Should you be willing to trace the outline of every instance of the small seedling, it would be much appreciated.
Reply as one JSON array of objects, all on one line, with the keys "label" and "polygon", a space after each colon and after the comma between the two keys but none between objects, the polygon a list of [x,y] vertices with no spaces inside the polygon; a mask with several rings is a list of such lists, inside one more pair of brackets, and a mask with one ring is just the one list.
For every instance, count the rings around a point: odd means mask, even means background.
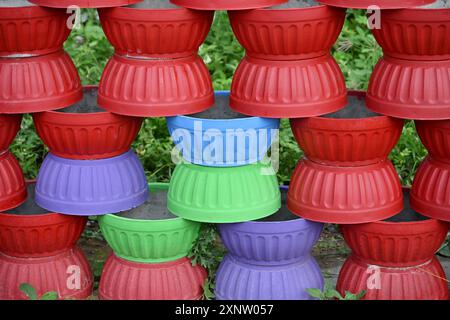
[{"label": "small seedling", "polygon": [[29,300],[58,300],[59,298],[58,293],[53,291],[44,293],[44,294],[39,297],[35,288],[29,284],[27,283],[22,283],[19,288],[22,292],[27,296]]},{"label": "small seedling", "polygon": [[308,292],[311,297],[316,298],[320,300],[336,300],[334,299],[343,300],[359,300],[363,298],[365,296],[366,292],[364,290],[357,294],[353,294],[353,293],[347,291],[345,292],[345,296],[343,296],[336,290],[334,288],[331,284],[332,283],[327,282],[323,290],[317,289],[318,288],[313,288],[307,289]]}]

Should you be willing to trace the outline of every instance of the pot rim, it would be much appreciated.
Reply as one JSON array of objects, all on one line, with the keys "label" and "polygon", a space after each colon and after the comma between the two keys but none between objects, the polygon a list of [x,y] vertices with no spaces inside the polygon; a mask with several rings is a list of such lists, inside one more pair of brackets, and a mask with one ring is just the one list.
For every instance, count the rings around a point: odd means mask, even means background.
[{"label": "pot rim", "polygon": [[[321,0],[321,3],[332,6],[349,8],[354,9],[363,9],[367,10],[369,5],[374,5],[374,3],[367,3],[370,1],[366,0],[363,0],[367,2],[366,4],[359,4],[357,3],[362,1],[360,0],[356,0],[356,4],[355,5],[355,0],[351,0],[349,1],[352,3],[341,3],[344,1],[340,0]],[[387,4],[382,5],[376,4],[377,5],[383,10],[388,9],[393,9],[395,10],[408,8],[408,5],[396,5],[392,4],[386,5]],[[424,0],[422,4],[418,4],[419,6],[422,5],[432,4],[436,0]],[[399,2],[404,2],[404,0],[403,0]],[[348,2],[349,0],[345,0]],[[376,1],[371,1],[374,2]]]},{"label": "pot rim", "polygon": [[[203,10],[191,10],[181,6],[177,8],[138,8],[122,6],[112,7],[99,8],[99,12],[105,12],[109,15],[118,15],[125,20],[134,21],[139,19],[143,19],[147,21],[154,21],[155,18],[157,21],[161,20],[162,22],[173,21],[177,21],[185,15],[187,19],[189,15],[190,16],[194,16],[202,14],[205,14],[209,11]],[[161,13],[170,13],[170,16],[160,16]],[[114,18],[118,18],[117,16]],[[171,17],[168,19],[166,18]]]}]

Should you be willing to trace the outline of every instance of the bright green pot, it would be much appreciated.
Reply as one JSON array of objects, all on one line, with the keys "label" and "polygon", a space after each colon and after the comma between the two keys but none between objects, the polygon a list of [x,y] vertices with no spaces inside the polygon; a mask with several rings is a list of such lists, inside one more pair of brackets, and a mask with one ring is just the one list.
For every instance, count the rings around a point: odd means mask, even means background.
[{"label": "bright green pot", "polygon": [[187,256],[199,234],[200,224],[196,222],[186,220],[182,218],[174,216],[167,210],[167,192],[169,188],[169,184],[150,184],[150,199],[145,204],[138,208],[116,215],[107,215],[99,217],[98,220],[101,230],[106,240],[117,256],[130,261],[145,263],[159,263],[172,261]]},{"label": "bright green pot", "polygon": [[256,220],[270,215],[278,211],[281,206],[281,196],[275,172],[270,165],[256,164],[229,168],[210,167],[182,163],[177,166],[173,174],[168,195],[168,210],[178,216],[190,220],[208,223],[235,223]]}]

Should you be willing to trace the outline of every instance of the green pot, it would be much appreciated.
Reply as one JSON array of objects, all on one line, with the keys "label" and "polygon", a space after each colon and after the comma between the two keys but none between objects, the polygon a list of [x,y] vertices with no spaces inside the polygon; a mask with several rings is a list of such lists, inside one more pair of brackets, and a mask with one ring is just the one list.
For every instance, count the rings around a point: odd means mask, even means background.
[{"label": "green pot", "polygon": [[177,166],[173,174],[168,195],[168,208],[172,213],[185,219],[208,223],[235,223],[256,220],[270,215],[278,211],[281,206],[281,196],[275,172],[270,165],[264,165],[260,163],[245,166],[221,168],[217,167],[211,167],[182,163]]},{"label": "green pot", "polygon": [[[107,215],[99,217],[98,220],[101,230],[106,240],[117,256],[129,261],[145,263],[159,263],[172,261],[187,256],[199,234],[200,224],[196,222],[173,216],[167,211],[167,192],[169,188],[169,184],[156,183],[149,185],[151,194],[149,200],[143,206],[118,215]],[[138,209],[141,215],[146,215],[147,219],[139,218]],[[128,218],[133,215],[135,218]]]}]

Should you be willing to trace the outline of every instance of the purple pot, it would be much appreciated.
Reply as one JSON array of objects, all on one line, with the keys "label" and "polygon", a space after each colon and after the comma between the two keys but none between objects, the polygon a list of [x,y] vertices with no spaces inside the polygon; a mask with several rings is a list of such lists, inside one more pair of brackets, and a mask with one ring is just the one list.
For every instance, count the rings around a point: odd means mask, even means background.
[{"label": "purple pot", "polygon": [[72,160],[61,158],[49,153],[43,163],[37,179],[36,190],[36,203],[43,208],[50,211],[79,216],[98,215],[121,212],[134,208],[142,204],[148,199],[149,193],[145,173],[141,163],[135,153],[131,150],[125,154],[111,158],[99,160]]}]

